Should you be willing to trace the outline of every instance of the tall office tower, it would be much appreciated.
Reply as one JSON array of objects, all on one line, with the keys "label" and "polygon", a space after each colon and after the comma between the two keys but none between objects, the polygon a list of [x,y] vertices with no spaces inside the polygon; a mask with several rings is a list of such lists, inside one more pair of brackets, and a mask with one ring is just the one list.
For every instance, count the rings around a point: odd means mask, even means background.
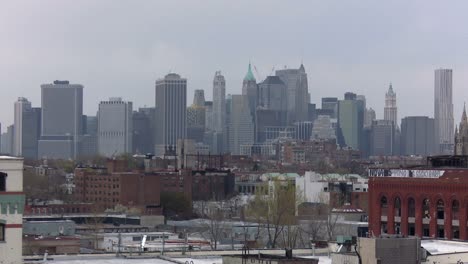
[{"label": "tall office tower", "polygon": [[346,93],[344,100],[340,100],[338,106],[338,123],[339,129],[338,138],[340,146],[347,146],[357,150],[361,149],[362,135],[363,128],[364,110],[364,104],[362,100],[357,100],[355,93]]},{"label": "tall office tower", "polygon": [[202,90],[195,90],[193,104],[187,108],[187,138],[195,141],[196,142],[203,142],[204,134],[205,130],[206,116],[205,104],[204,91]]},{"label": "tall office tower", "polygon": [[371,127],[374,120],[376,120],[376,115],[375,110],[374,110],[371,108],[367,109],[366,107],[365,111],[364,120],[364,127]]},{"label": "tall office tower", "polygon": [[140,108],[136,111],[133,112],[133,139],[132,141],[133,153],[142,154],[153,153],[154,151],[155,120],[155,113],[156,109],[153,107],[147,107],[143,108]]},{"label": "tall office tower", "polygon": [[370,135],[370,155],[377,156],[390,156],[394,154],[395,138],[395,129],[394,124],[392,120],[374,120],[372,123]]},{"label": "tall office tower", "polygon": [[21,137],[22,135],[22,156],[27,159],[37,159],[38,155],[38,144],[40,136],[41,120],[41,108],[34,107],[22,113],[22,127],[23,131]]},{"label": "tall office tower", "polygon": [[338,98],[334,97],[323,97],[321,103],[321,109],[327,111],[327,110],[331,112],[330,118],[337,118],[338,114]]},{"label": "tall office tower", "polygon": [[41,130],[41,136],[39,142],[39,158],[45,157],[49,158],[68,159],[75,159],[79,157],[80,144],[82,132],[83,98],[83,86],[80,84],[70,84],[69,81],[54,81],[53,84],[45,84],[41,85],[41,103],[42,107]]},{"label": "tall office tower", "polygon": [[254,143],[254,126],[253,119],[250,112],[249,106],[249,102],[247,97],[243,95],[232,95],[231,100],[230,118],[229,129],[229,146],[231,154],[237,155],[240,154],[240,149],[242,145],[250,145]]},{"label": "tall office tower", "polygon": [[316,104],[309,103],[308,106],[308,121],[313,122],[317,117],[317,113]]},{"label": "tall office tower", "polygon": [[396,94],[393,89],[391,84],[390,82],[389,88],[385,96],[384,121],[385,120],[389,120],[393,122],[395,126],[395,127],[399,127],[397,116],[397,111]]},{"label": "tall office tower", "polygon": [[438,153],[443,154],[453,154],[454,134],[454,121],[453,114],[452,91],[452,69],[437,69],[435,72],[434,109],[434,116],[436,135],[436,140],[439,146],[438,149]]},{"label": "tall office tower", "polygon": [[100,102],[97,116],[98,118],[98,151],[101,156],[111,157],[133,152],[132,143],[133,121],[132,116],[132,102],[125,102],[119,97],[114,98],[109,98],[109,100]]},{"label": "tall office tower", "polygon": [[81,144],[80,156],[85,157],[95,157],[98,153],[98,120],[97,116],[83,116],[83,134]]},{"label": "tall office tower", "polygon": [[170,73],[163,78],[156,81],[156,104],[157,112],[156,117],[157,131],[155,140],[156,146],[155,153],[158,155],[162,155],[167,151],[175,151],[178,138],[179,139],[186,139],[186,117],[187,95],[187,79],[179,77],[181,76],[174,73]]},{"label": "tall office tower", "polygon": [[312,131],[311,136],[311,140],[329,140],[336,139],[336,132],[333,126],[332,120],[331,120],[330,116],[326,115],[319,115],[315,121],[313,123]]},{"label": "tall office tower", "polygon": [[259,107],[269,110],[278,111],[284,113],[285,117],[284,124],[280,125],[287,125],[287,121],[288,101],[287,94],[288,92],[287,87],[283,81],[277,76],[268,76],[259,86]]},{"label": "tall office tower", "polygon": [[205,100],[204,90],[203,90],[198,89],[194,91],[194,94],[193,105],[201,106],[204,107],[206,101]]},{"label": "tall office tower", "polygon": [[427,156],[437,154],[439,146],[435,140],[435,120],[426,116],[410,116],[402,119],[401,126],[401,148],[400,150],[402,155],[416,155]]},{"label": "tall office tower", "polygon": [[1,153],[3,154],[12,155],[13,151],[13,147],[14,129],[14,125],[10,125],[9,127],[8,125],[6,132],[5,131],[2,135],[1,143],[2,141],[1,149]]},{"label": "tall office tower", "polygon": [[308,88],[307,75],[304,67],[302,63],[298,69],[285,69],[276,71],[276,75],[284,82],[287,87],[287,99],[288,119],[288,123],[291,124],[298,121],[306,121],[308,117],[308,103],[310,103],[310,97],[308,92]]},{"label": "tall office tower", "polygon": [[259,89],[255,78],[251,69],[251,65],[249,62],[248,70],[245,77],[244,77],[242,89],[242,95],[247,96],[249,101],[249,106],[251,110],[252,115],[254,116],[258,103],[258,93],[259,93],[258,89]]},{"label": "tall office tower", "polygon": [[214,131],[213,116],[213,102],[211,101],[205,101],[205,129],[208,131]]},{"label": "tall office tower", "polygon": [[226,124],[225,116],[226,102],[226,85],[224,76],[222,75],[220,71],[216,71],[213,82],[213,114],[214,130],[217,132],[224,132]]},{"label": "tall office tower", "polygon": [[27,99],[23,97],[19,97],[17,101],[14,104],[14,124],[15,128],[13,140],[14,141],[13,148],[13,155],[19,157],[23,155],[22,153],[23,147],[22,149],[23,141],[23,136],[22,136],[24,131],[23,126],[23,113],[30,110],[32,108],[30,103]]}]

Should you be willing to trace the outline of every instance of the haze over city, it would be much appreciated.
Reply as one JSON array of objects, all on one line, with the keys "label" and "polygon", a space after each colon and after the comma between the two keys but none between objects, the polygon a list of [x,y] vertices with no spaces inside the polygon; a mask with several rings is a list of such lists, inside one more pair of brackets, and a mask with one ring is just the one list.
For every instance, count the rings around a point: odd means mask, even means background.
[{"label": "haze over city", "polygon": [[383,116],[384,96],[390,82],[398,96],[399,116],[433,115],[434,70],[438,68],[453,68],[454,115],[457,123],[460,119],[463,103],[468,97],[468,91],[464,88],[468,83],[468,30],[466,26],[465,11],[468,5],[465,1],[440,2],[436,1],[393,1],[378,3],[373,1],[343,2],[298,1],[293,4],[282,1],[237,1],[233,2],[205,1],[136,2],[114,1],[13,1],[2,3],[0,10],[0,32],[3,36],[0,45],[0,81],[2,104],[0,108],[0,120],[3,130],[13,122],[13,104],[19,96],[27,97],[34,106],[40,106],[40,85],[60,78],[84,85],[84,114],[96,115],[98,102],[116,95],[133,102],[135,107],[154,106],[154,81],[171,72],[176,72],[188,80],[187,101],[190,105],[194,89],[204,89],[207,100],[211,99],[212,82],[215,71],[221,70],[226,79],[226,94],[239,94],[249,61],[259,70],[254,73],[259,81],[283,67],[298,68],[302,61],[307,72],[312,103],[319,104],[322,97],[330,96],[342,98],[344,93],[349,91],[366,96],[368,106],[374,108],[379,119]]}]

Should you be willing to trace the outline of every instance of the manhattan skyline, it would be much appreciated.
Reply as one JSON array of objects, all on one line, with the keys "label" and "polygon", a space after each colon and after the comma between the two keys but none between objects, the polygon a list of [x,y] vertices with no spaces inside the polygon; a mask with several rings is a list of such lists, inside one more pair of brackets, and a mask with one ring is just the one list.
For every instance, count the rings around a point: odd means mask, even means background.
[{"label": "manhattan skyline", "polygon": [[40,85],[55,80],[66,80],[84,85],[84,114],[95,115],[100,101],[113,97],[120,97],[133,102],[135,108],[154,105],[154,82],[171,71],[187,78],[187,102],[192,102],[193,90],[203,89],[207,100],[212,100],[212,79],[215,71],[221,70],[226,79],[226,94],[241,94],[243,80],[249,60],[261,73],[254,72],[258,82],[275,73],[272,69],[297,68],[303,63],[307,72],[311,102],[318,104],[322,97],[341,97],[348,91],[366,96],[368,106],[376,110],[377,118],[383,118],[384,95],[391,81],[398,96],[398,117],[422,115],[434,117],[433,108],[434,70],[440,68],[453,69],[454,121],[460,121],[464,101],[468,98],[468,60],[466,48],[468,31],[463,25],[466,20],[463,13],[468,4],[460,1],[447,4],[430,1],[379,3],[364,1],[356,3],[326,2],[299,2],[295,5],[288,5],[279,1],[239,2],[227,4],[210,1],[199,3],[177,1],[169,3],[156,2],[141,4],[110,1],[83,1],[77,2],[43,1],[39,2],[25,1],[4,4],[0,12],[0,31],[7,36],[0,45],[0,86],[3,102],[0,108],[0,119],[3,131],[13,122],[13,103],[20,97],[26,97],[34,107],[40,106]]}]

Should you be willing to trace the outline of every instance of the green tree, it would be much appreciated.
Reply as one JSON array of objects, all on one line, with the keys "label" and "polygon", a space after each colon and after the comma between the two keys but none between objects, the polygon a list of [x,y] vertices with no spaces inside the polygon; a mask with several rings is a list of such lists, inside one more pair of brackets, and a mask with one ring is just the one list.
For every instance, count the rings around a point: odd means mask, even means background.
[{"label": "green tree", "polygon": [[[258,188],[254,198],[247,207],[247,215],[261,225],[267,230],[268,240],[268,246],[274,248],[278,246],[278,242],[282,241],[282,246],[289,247],[294,247],[296,243],[299,230],[296,221],[296,211],[298,204],[302,203],[303,199],[303,195],[298,191],[296,192],[294,181],[285,180],[287,181],[273,180]],[[260,234],[260,226],[257,233]]]}]

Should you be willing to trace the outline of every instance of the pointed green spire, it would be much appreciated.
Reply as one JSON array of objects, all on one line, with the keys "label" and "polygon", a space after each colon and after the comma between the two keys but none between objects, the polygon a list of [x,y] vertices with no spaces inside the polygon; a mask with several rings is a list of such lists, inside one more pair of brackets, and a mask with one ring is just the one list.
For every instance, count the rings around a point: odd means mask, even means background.
[{"label": "pointed green spire", "polygon": [[245,77],[244,78],[245,81],[256,81],[255,77],[254,76],[252,71],[250,62],[249,61],[248,71]]}]

